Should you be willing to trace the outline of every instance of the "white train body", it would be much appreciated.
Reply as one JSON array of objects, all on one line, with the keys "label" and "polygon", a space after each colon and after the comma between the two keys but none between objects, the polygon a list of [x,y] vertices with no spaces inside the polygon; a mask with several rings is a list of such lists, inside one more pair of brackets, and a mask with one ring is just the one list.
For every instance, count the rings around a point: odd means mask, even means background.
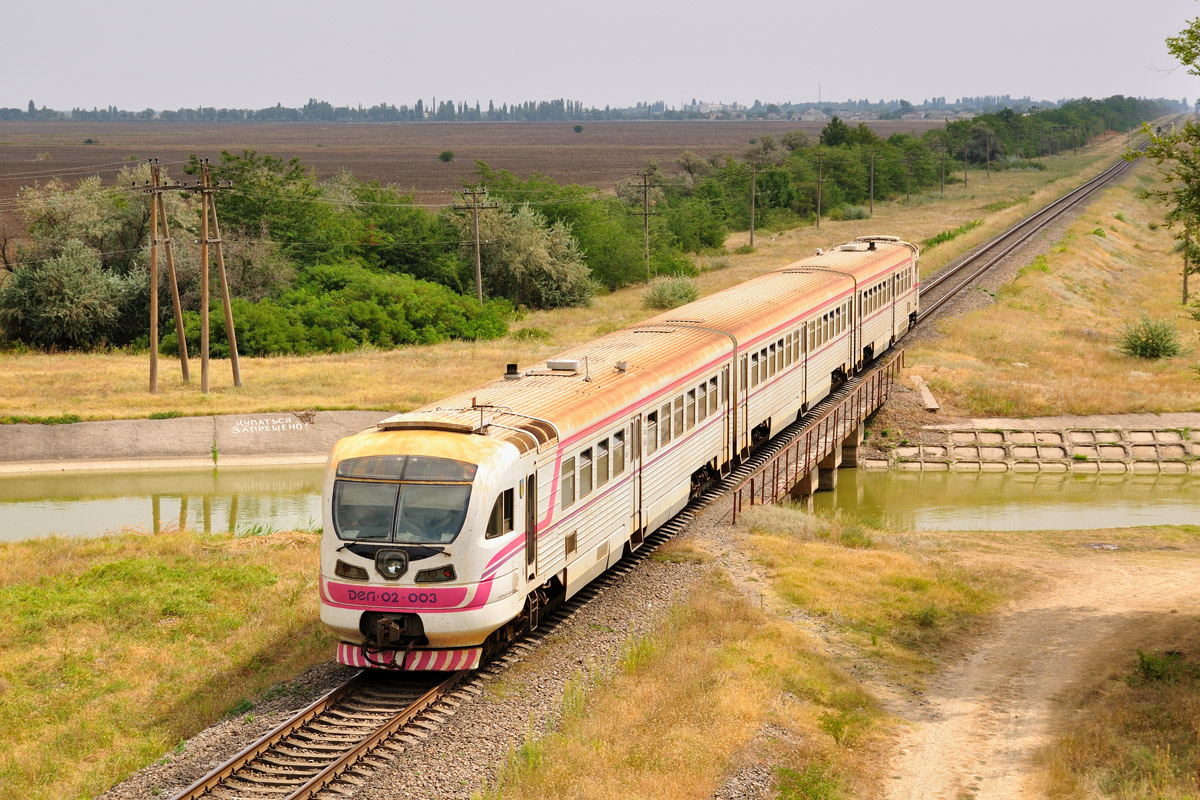
[{"label": "white train body", "polygon": [[918,285],[918,248],[892,237],[865,237],[570,350],[562,356],[491,381],[468,392],[389,419],[334,446],[324,483],[320,618],[339,635],[338,661],[351,665],[413,670],[477,668],[487,650],[536,623],[546,601],[572,596],[684,507],[697,484],[731,467],[753,444],[785,427],[827,395],[832,387],[901,337],[916,318]]}]

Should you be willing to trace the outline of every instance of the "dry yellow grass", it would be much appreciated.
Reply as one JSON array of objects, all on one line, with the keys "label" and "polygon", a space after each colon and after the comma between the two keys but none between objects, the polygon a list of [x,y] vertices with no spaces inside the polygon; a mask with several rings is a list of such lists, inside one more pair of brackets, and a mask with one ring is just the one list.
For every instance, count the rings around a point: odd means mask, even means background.
[{"label": "dry yellow grass", "polygon": [[[244,387],[234,389],[227,361],[212,362],[211,391],[206,397],[198,392],[199,363],[192,362],[193,385],[182,385],[178,364],[165,357],[160,362],[160,395],[148,394],[148,355],[0,353],[0,416],[52,416],[73,413],[85,419],[135,418],[173,410],[187,415],[258,412],[312,408],[363,408],[405,410],[464,389],[489,376],[501,375],[507,362],[528,363],[652,315],[640,306],[641,286],[635,286],[601,297],[589,308],[530,313],[513,325],[514,329],[534,327],[550,332],[548,340],[505,339],[477,344],[454,342],[433,346],[308,357],[243,358]],[[835,244],[869,233],[890,233],[918,242],[968,221],[986,217],[986,223],[960,238],[933,248],[924,257],[925,270],[936,268],[1011,222],[1112,162],[1123,148],[1123,138],[1117,136],[1086,149],[1081,155],[1047,159],[1049,170],[971,174],[968,187],[952,183],[945,194],[915,196],[910,206],[902,202],[877,203],[874,220],[824,221],[820,230],[810,227],[783,232],[759,231],[754,254],[730,256],[734,266],[702,274],[697,282],[705,295]],[[986,205],[1030,198],[996,214],[987,214]],[[746,243],[747,233],[730,236],[728,248]]]},{"label": "dry yellow grass", "polygon": [[0,620],[0,799],[25,800],[93,796],[158,758],[181,740],[217,720],[240,702],[328,657],[333,644],[318,624],[316,607],[317,535],[290,533],[237,540],[176,532],[158,535],[128,533],[93,539],[49,539],[0,544],[0,606],[7,611]]},{"label": "dry yellow grass", "polygon": [[[1155,178],[1144,165],[1133,179],[1107,191],[1074,223],[1048,256],[1027,268],[997,294],[994,305],[938,323],[944,337],[908,349],[908,372],[923,375],[947,411],[978,416],[1017,416],[1184,411],[1200,410],[1200,381],[1192,369],[1200,326],[1180,305],[1181,256],[1174,252],[1174,233],[1159,225],[1164,208],[1136,195]],[[1176,324],[1187,352],[1178,357],[1154,361],[1122,355],[1116,344],[1125,323],[1135,322],[1141,312]]]},{"label": "dry yellow grass", "polygon": [[1040,754],[1048,796],[1054,800],[1081,797],[1127,800],[1152,797],[1158,800],[1194,800],[1200,793],[1200,640],[1194,615],[1179,615],[1170,633],[1160,632],[1154,648],[1116,654],[1106,670],[1102,670],[1064,698],[1064,717],[1058,721],[1059,737]]},{"label": "dry yellow grass", "polygon": [[576,677],[565,690],[562,718],[556,732],[513,749],[494,786],[483,793],[489,797],[655,798],[680,800],[711,796],[740,761],[761,727],[768,722],[789,736],[754,742],[751,756],[776,767],[816,771],[832,784],[855,782],[856,749],[875,741],[871,723],[879,716],[873,701],[820,655],[815,641],[797,627],[772,618],[746,602],[718,573],[711,573],[696,588],[688,602],[674,609],[665,627],[648,639],[633,639],[614,666]]}]

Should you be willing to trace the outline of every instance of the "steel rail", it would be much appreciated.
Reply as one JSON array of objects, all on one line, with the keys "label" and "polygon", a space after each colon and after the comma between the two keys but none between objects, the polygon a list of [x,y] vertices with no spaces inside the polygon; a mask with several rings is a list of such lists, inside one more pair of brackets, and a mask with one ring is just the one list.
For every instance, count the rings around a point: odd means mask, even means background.
[{"label": "steel rail", "polygon": [[[343,683],[265,734],[174,796],[170,800],[197,800],[222,787],[225,782],[247,768],[253,768],[256,762],[295,733],[301,732],[320,715],[332,709],[340,701],[351,698],[358,692],[370,686],[373,676],[361,670]],[[280,800],[308,798],[337,779],[378,746],[446,694],[463,677],[464,671],[448,674],[445,680],[422,694],[381,724],[377,730],[351,745],[345,753],[310,777],[289,793],[275,792],[270,793]]]}]

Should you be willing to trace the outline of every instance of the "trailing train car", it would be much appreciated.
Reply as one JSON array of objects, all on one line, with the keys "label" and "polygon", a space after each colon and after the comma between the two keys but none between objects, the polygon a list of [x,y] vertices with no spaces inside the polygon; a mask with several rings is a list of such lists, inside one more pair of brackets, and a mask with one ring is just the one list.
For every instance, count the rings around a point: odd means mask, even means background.
[{"label": "trailing train car", "polygon": [[863,237],[585,344],[532,367],[509,365],[507,374],[462,394],[386,420],[334,446],[324,480],[320,594],[321,619],[339,636],[337,661],[354,666],[414,670],[451,670],[477,667],[491,650],[537,624],[548,605],[573,595],[678,512],[698,489],[734,466],[751,448],[784,428],[907,332],[918,313],[918,249],[894,237]]}]

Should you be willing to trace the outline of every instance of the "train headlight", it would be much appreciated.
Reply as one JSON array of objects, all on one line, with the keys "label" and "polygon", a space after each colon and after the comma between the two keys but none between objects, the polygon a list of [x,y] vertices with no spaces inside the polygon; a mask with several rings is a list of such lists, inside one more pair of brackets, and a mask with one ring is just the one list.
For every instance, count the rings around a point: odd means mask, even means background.
[{"label": "train headlight", "polygon": [[400,550],[383,549],[376,552],[375,563],[376,571],[387,580],[396,580],[405,574],[409,565],[409,557],[407,552]]},{"label": "train headlight", "polygon": [[335,567],[335,574],[340,577],[355,580],[368,580],[369,576],[367,571],[364,567],[349,564],[341,560],[337,560]]},{"label": "train headlight", "polygon": [[417,583],[431,583],[453,581],[456,577],[455,569],[451,564],[447,566],[419,571],[414,578]]}]

